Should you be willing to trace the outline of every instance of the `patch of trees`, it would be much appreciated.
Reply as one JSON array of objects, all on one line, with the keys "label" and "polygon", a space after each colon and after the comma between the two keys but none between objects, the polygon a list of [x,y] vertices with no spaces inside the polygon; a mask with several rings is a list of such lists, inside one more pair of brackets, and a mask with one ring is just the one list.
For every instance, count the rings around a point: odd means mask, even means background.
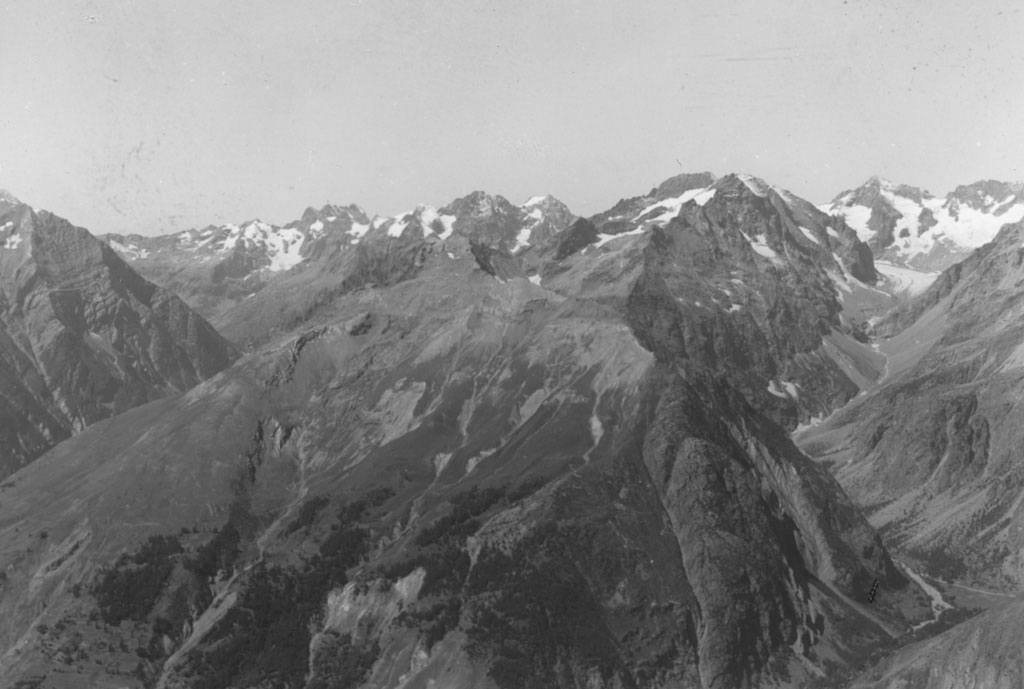
[{"label": "patch of trees", "polygon": [[510,556],[492,547],[483,548],[468,579],[465,592],[473,598],[467,632],[471,657],[490,659],[489,676],[503,689],[526,689],[559,685],[556,668],[566,664],[598,671],[606,681],[615,671],[616,647],[605,626],[602,607],[592,594],[585,579],[570,556],[570,538],[552,525],[527,537]]},{"label": "patch of trees", "polygon": [[158,535],[150,537],[133,555],[124,554],[111,566],[100,571],[96,582],[90,591],[96,599],[102,619],[107,624],[116,625],[126,619],[144,621],[163,589],[174,568],[176,561],[183,551],[179,540],[173,536]]},{"label": "patch of trees", "polygon": [[354,644],[350,634],[342,635],[332,630],[325,633],[325,639],[318,652],[311,669],[311,677],[305,689],[353,689],[362,683],[379,654],[379,646],[375,639],[372,643]]},{"label": "patch of trees", "polygon": [[193,556],[186,559],[185,566],[194,572],[209,579],[213,579],[222,569],[231,569],[238,556],[241,534],[230,519],[215,535],[212,539],[198,549]]},{"label": "patch of trees", "polygon": [[320,496],[316,496],[304,502],[297,516],[288,526],[285,531],[285,535],[289,535],[312,524],[320,511],[328,502],[327,498]]},{"label": "patch of trees", "polygon": [[[190,684],[198,689],[220,689],[269,681],[272,685],[290,689],[303,686],[309,660],[308,656],[312,622],[322,612],[327,592],[348,582],[347,570],[356,565],[366,554],[371,543],[370,531],[359,522],[384,494],[381,493],[342,507],[338,512],[338,521],[316,555],[299,568],[257,565],[248,572],[236,603],[212,632],[210,646],[204,651],[193,651],[191,659],[195,673]],[[378,653],[369,648],[352,649],[350,642],[347,651],[343,647],[338,662],[349,680],[370,667]],[[354,686],[332,680],[331,686]]]},{"label": "patch of trees", "polygon": [[449,501],[453,509],[451,513],[441,518],[420,532],[415,539],[416,545],[423,547],[434,544],[444,539],[458,539],[472,534],[479,529],[480,523],[475,518],[487,511],[505,496],[505,490],[501,488],[474,488],[466,492],[452,496]]},{"label": "patch of trees", "polygon": [[398,621],[421,631],[428,649],[442,639],[446,634],[459,626],[466,597],[464,589],[471,566],[471,560],[464,547],[465,538],[480,529],[480,517],[498,504],[511,505],[536,492],[546,481],[539,477],[525,482],[508,491],[503,488],[477,488],[452,496],[449,500],[451,511],[421,531],[412,542],[417,548],[413,554],[401,561],[379,568],[378,575],[389,580],[394,580],[408,575],[421,566],[426,572],[419,594],[419,602],[401,614]]}]

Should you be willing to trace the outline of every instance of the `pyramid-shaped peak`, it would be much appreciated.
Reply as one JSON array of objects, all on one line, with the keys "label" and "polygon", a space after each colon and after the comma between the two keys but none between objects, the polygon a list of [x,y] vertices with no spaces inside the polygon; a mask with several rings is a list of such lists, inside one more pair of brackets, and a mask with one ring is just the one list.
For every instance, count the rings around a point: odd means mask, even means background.
[{"label": "pyramid-shaped peak", "polygon": [[720,178],[715,182],[714,187],[721,191],[730,191],[736,193],[748,192],[760,197],[766,197],[773,188],[765,181],[758,177],[744,173],[730,173]]},{"label": "pyramid-shaped peak", "polygon": [[476,190],[465,196],[453,201],[441,209],[442,213],[459,216],[475,216],[492,215],[496,213],[507,213],[516,210],[507,199],[499,195],[492,195],[480,190]]}]

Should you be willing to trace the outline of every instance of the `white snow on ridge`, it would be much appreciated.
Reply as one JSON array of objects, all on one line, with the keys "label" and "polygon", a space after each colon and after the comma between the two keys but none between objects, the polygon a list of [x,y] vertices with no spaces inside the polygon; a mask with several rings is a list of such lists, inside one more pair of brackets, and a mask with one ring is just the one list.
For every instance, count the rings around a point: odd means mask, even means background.
[{"label": "white snow on ridge", "polygon": [[[263,250],[270,260],[269,270],[276,272],[290,269],[304,260],[300,253],[306,236],[301,231],[293,227],[275,228],[259,220],[254,220],[241,227],[231,224],[224,225],[220,230],[228,232],[217,253],[225,253],[235,249],[239,242],[245,242]],[[212,237],[193,247],[196,249],[211,241]]]},{"label": "white snow on ridge", "polygon": [[357,240],[363,237],[370,229],[370,224],[361,224],[352,222],[350,229],[345,233],[352,236]]},{"label": "white snow on ridge", "polygon": [[538,196],[534,196],[529,199],[525,202],[524,207],[534,206],[542,203],[550,197],[547,195],[540,195]]},{"label": "white snow on ridge", "polygon": [[748,188],[751,192],[760,197],[766,197],[768,192],[769,187],[760,179],[747,174],[739,174],[738,177]]},{"label": "white snow on ridge", "polygon": [[677,197],[665,199],[649,205],[633,218],[634,223],[652,211],[663,209],[663,212],[656,217],[648,219],[644,222],[667,223],[678,215],[683,205],[690,201],[694,201],[699,206],[705,205],[715,194],[715,188],[699,188],[689,190]]},{"label": "white snow on ridge", "polygon": [[271,262],[268,269],[275,272],[289,269],[301,263],[304,259],[300,254],[301,247],[304,241],[304,235],[299,231],[293,228],[284,228],[276,232],[270,234],[265,243],[266,250],[270,257]]},{"label": "white snow on ridge", "polygon": [[645,232],[645,228],[642,226],[633,230],[618,234],[600,234],[598,241],[591,246],[600,247],[609,242],[624,237],[642,234]]},{"label": "white snow on ridge", "polygon": [[[844,216],[848,226],[855,231],[861,241],[867,242],[877,233],[873,230],[869,229],[868,224],[871,214],[871,209],[864,206],[853,206],[837,211]],[[829,212],[837,212],[835,209]]]},{"label": "white snow on ridge", "polygon": [[[108,243],[115,251],[132,259],[148,258],[150,252],[145,249],[141,249],[136,245],[132,244],[126,245],[120,243],[115,240],[109,240]],[[15,248],[22,238],[16,235],[17,241],[10,246],[5,246],[5,248]],[[7,239],[9,244],[14,237]]]},{"label": "white snow on ridge", "polygon": [[411,211],[410,213],[406,213],[395,216],[395,220],[386,232],[387,236],[396,238],[401,237],[409,222],[406,218],[411,215]]},{"label": "white snow on ridge", "polygon": [[[515,238],[516,242],[510,252],[515,253],[524,248],[530,246],[529,242],[533,231],[544,219],[543,212],[539,209],[533,209],[526,214],[534,221],[529,225],[523,227],[517,234]],[[534,197],[534,199],[539,198],[545,197]]]},{"label": "white snow on ridge", "polygon": [[[953,204],[948,199],[926,196],[920,202],[894,193],[892,185],[883,185],[879,192],[886,202],[902,215],[895,222],[893,247],[905,260],[928,253],[941,243],[948,243],[963,249],[975,249],[993,239],[1003,225],[1024,220],[1024,204],[1013,195],[1004,201],[988,198],[982,203],[983,210],[963,203]],[[869,241],[877,234],[867,227],[872,211],[866,206],[846,206],[852,196],[848,195],[822,208],[826,213],[842,215],[862,241]],[[920,224],[920,217],[923,210],[931,211],[935,224],[923,230]],[[955,207],[956,217],[950,212]]]}]

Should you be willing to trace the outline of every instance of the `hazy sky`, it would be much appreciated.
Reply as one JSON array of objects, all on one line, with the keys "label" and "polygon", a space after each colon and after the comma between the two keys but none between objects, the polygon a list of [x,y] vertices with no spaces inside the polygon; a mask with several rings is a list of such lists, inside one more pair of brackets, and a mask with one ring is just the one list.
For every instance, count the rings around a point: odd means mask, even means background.
[{"label": "hazy sky", "polygon": [[439,205],[479,188],[520,203],[533,194],[553,193],[579,214],[592,214],[681,171],[749,172],[819,203],[875,174],[940,192],[983,178],[1024,179],[1024,18],[1018,2],[808,0],[576,2],[339,1],[299,2],[116,2],[5,0],[0,6],[0,187],[95,231],[156,233],[256,217],[279,224],[298,217],[307,205],[356,202],[372,213],[393,214],[423,202]]}]

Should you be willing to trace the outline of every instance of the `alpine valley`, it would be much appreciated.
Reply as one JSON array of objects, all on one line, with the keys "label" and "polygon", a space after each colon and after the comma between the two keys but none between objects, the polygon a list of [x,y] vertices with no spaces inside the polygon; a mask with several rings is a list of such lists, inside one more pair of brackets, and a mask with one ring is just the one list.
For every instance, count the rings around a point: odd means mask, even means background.
[{"label": "alpine valley", "polygon": [[1024,372],[1024,201],[1021,185],[986,181],[959,187],[945,198],[876,178],[820,206],[748,175],[681,174],[590,217],[580,217],[552,196],[535,196],[521,205],[478,191],[438,207],[424,205],[394,217],[371,216],[358,205],[326,205],[282,226],[254,220],[170,234],[94,235],[4,192],[0,211],[0,686],[24,689],[155,687],[163,689],[516,689],[969,688],[1021,686],[1024,566],[1024,427],[1019,420]]}]

